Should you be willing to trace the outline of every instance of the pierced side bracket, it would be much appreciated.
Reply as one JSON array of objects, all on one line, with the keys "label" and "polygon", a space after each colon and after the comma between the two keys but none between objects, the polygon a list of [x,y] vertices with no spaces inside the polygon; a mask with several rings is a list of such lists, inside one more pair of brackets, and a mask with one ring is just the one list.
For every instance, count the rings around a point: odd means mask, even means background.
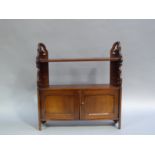
[{"label": "pierced side bracket", "polygon": [[121,51],[121,47],[120,42],[115,42],[112,47],[110,51],[110,57],[113,58],[120,58],[120,60],[116,62],[110,62],[110,84],[116,86],[121,86],[122,84],[122,80],[121,75],[122,71],[121,68],[123,60],[122,58]]},{"label": "pierced side bracket", "polygon": [[49,84],[49,71],[48,62],[44,63],[42,63],[38,60],[43,59],[48,59],[48,52],[45,45],[43,43],[39,43],[38,46],[38,50],[37,48],[38,54],[36,58],[36,65],[38,70],[37,73],[37,85],[40,87],[47,87]]}]

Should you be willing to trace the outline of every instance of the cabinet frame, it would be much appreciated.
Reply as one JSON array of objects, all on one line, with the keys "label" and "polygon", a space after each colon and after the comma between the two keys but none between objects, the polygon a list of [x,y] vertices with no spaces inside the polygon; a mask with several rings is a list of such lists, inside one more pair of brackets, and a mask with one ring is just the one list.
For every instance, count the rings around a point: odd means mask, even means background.
[{"label": "cabinet frame", "polygon": [[[121,129],[121,109],[122,87],[121,69],[122,63],[122,56],[120,52],[121,51],[121,47],[119,42],[115,42],[112,47],[110,51],[110,58],[83,58],[61,59],[48,59],[48,51],[43,43],[38,43],[38,54],[36,60],[37,70],[38,68],[37,77],[38,104],[38,127],[40,131],[42,124],[50,120],[113,120],[115,124],[118,123],[118,128]],[[48,62],[75,62],[78,61],[110,61],[110,84],[101,84],[79,85],[49,85],[49,69]],[[94,108],[94,113],[93,111]]]}]

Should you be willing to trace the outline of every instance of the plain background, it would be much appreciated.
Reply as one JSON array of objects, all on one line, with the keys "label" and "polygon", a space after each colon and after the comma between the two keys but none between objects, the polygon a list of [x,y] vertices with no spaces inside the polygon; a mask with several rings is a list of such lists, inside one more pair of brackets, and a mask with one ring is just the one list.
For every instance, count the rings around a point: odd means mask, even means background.
[{"label": "plain background", "polygon": [[[155,114],[155,103],[154,94],[155,90],[154,83],[155,69],[154,71],[155,59],[155,50],[154,46],[155,34],[155,20],[0,20],[0,70],[1,74],[0,79],[0,134],[155,134],[155,124],[154,120]],[[112,45],[117,40],[121,41],[122,49],[122,53],[124,60],[122,69],[123,83],[123,102],[122,129],[119,130],[112,126],[105,126],[103,122],[90,122],[86,121],[82,122],[51,122],[51,126],[44,128],[41,132],[37,130],[37,105],[36,82],[36,67],[35,63],[37,44],[39,42],[45,43],[49,52],[49,57],[54,58],[81,57],[97,57],[108,56],[108,52]],[[108,81],[108,63],[95,62],[91,63],[57,63],[50,65],[50,83],[56,84],[83,83],[103,83]]]}]

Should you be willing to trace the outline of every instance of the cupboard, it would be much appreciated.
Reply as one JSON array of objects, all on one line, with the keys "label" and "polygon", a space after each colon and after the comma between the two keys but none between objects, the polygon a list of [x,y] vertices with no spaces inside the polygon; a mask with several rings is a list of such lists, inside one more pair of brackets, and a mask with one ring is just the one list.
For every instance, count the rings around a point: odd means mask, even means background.
[{"label": "cupboard", "polygon": [[[48,121],[53,120],[113,120],[114,124],[118,124],[118,128],[121,129],[121,105],[122,85],[121,70],[122,62],[121,47],[119,42],[115,42],[112,47],[110,51],[110,58],[82,58],[60,59],[48,59],[48,51],[43,43],[38,43],[38,54],[36,60],[37,67],[38,71],[37,76],[38,106],[38,122],[39,130],[41,130],[42,124]],[[75,62],[78,61],[110,61],[110,80],[109,84],[91,84],[69,85],[49,85],[49,68],[48,64],[51,62]]]}]

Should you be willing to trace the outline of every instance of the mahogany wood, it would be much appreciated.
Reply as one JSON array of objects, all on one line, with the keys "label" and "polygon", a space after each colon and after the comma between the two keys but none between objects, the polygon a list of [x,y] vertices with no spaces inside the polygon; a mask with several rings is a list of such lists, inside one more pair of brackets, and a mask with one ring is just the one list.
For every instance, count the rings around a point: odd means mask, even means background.
[{"label": "mahogany wood", "polygon": [[41,62],[68,62],[83,61],[118,61],[121,59],[116,57],[115,57],[113,58],[77,58],[63,59],[42,59],[42,58],[38,60]]},{"label": "mahogany wood", "polygon": [[[59,59],[48,59],[48,52],[44,44],[40,43],[38,45],[38,55],[36,61],[37,66],[38,70],[37,82],[38,90],[38,122],[39,130],[41,130],[42,123],[52,120],[112,120],[116,123],[118,123],[118,128],[121,129],[121,103],[122,87],[121,70],[122,60],[122,56],[120,52],[121,48],[119,42],[115,42],[112,47],[110,51],[110,58],[81,58]],[[49,79],[48,62],[71,62],[74,61],[110,61],[110,84],[102,84],[70,85],[49,85]]]},{"label": "mahogany wood", "polygon": [[91,90],[83,91],[83,96],[81,104],[81,113],[80,118],[83,119],[87,120],[92,119],[90,120],[97,119],[110,119],[110,117],[113,121],[113,119],[117,119],[118,111],[118,94],[117,96],[118,91],[110,90],[111,89],[107,90],[102,89],[104,90],[97,90],[93,91]]}]

